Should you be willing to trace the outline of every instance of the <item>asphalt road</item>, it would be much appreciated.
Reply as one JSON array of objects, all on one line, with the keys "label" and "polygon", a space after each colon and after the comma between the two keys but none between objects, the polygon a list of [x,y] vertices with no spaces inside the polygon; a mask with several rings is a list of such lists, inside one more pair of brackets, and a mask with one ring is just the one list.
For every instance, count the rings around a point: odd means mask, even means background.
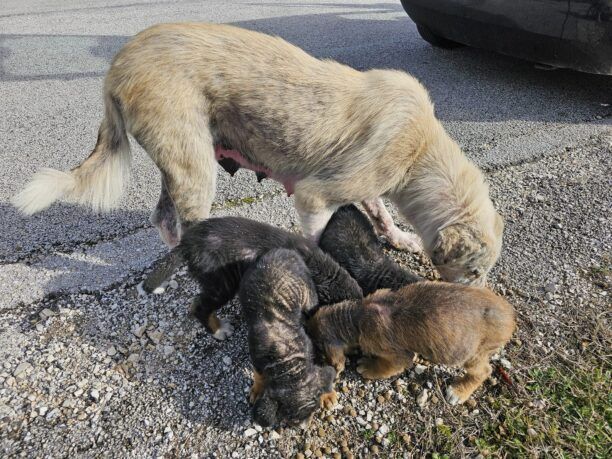
[{"label": "asphalt road", "polygon": [[[7,202],[39,167],[70,168],[79,163],[93,148],[102,111],[101,94],[102,78],[113,55],[129,37],[153,23],[179,21],[201,21],[224,22],[281,36],[321,58],[333,58],[359,69],[378,67],[401,69],[417,75],[430,91],[439,117],[469,155],[482,164],[506,164],[560,151],[567,146],[579,143],[609,122],[611,95],[609,78],[564,71],[544,72],[525,62],[469,48],[447,51],[432,48],[420,38],[398,2],[342,1],[308,3],[280,1],[76,1],[4,0],[0,15],[0,155],[4,167],[0,168],[0,224],[5,230],[0,242],[0,261],[11,262],[54,251],[71,251],[83,244],[124,236],[148,225],[148,219],[159,191],[158,172],[143,152],[135,145],[134,173],[130,188],[119,209],[111,214],[95,215],[82,208],[61,204],[32,218],[21,218]],[[262,195],[279,189],[272,184],[257,186],[251,174],[244,173],[232,181],[227,174],[220,174],[217,203],[221,205],[229,199]]]}]

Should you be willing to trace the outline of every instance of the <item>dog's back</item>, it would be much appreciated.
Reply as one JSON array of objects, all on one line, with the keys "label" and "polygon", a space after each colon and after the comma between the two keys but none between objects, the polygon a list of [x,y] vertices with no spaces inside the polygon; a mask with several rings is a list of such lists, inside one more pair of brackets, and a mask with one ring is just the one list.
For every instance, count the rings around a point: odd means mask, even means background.
[{"label": "dog's back", "polygon": [[210,218],[196,224],[186,231],[178,248],[182,258],[187,262],[190,272],[207,291],[212,289],[216,290],[216,286],[222,286],[223,298],[218,298],[221,303],[228,301],[234,296],[244,272],[253,262],[272,249],[281,248],[295,251],[304,259],[314,280],[320,304],[329,304],[346,299],[362,297],[361,289],[354,279],[330,257],[322,252],[315,244],[301,236],[261,222],[239,217]]},{"label": "dog's back", "polygon": [[496,350],[509,340],[515,328],[515,313],[513,307],[506,301],[488,289],[440,282],[421,282],[403,287],[397,291],[372,295],[364,301],[366,313],[361,323],[372,341],[376,341],[378,346],[401,349],[410,349],[435,362],[452,365],[463,365],[467,359],[475,355],[487,354]]}]

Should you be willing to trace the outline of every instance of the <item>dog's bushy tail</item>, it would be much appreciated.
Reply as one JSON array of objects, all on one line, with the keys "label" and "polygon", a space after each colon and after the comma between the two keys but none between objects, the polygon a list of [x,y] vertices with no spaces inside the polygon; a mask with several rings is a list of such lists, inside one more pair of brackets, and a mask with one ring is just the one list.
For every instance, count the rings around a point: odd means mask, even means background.
[{"label": "dog's bushy tail", "polygon": [[57,200],[63,198],[86,205],[96,211],[105,211],[114,207],[122,194],[129,175],[131,160],[130,148],[123,117],[117,100],[107,93],[105,100],[106,110],[105,117],[99,129],[97,143],[90,156],[78,166],[68,172],[46,168],[39,171],[19,194],[14,197],[12,202],[21,212],[30,215],[45,209]]}]

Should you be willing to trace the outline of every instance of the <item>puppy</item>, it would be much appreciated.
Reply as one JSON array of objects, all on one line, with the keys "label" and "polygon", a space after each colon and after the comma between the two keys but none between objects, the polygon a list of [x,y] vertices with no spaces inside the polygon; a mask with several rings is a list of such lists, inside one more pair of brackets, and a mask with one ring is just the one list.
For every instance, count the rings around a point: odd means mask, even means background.
[{"label": "puppy", "polygon": [[394,290],[411,283],[423,280],[422,278],[402,268],[393,260],[385,254],[381,243],[367,217],[351,204],[340,208],[333,215],[321,236],[319,243],[319,247],[328,254],[356,280],[363,291],[363,295],[368,295],[379,289],[389,288]]},{"label": "puppy", "polygon": [[195,299],[192,305],[192,312],[217,339],[224,339],[231,335],[232,330],[229,323],[220,321],[215,311],[232,299],[238,291],[243,274],[257,259],[272,249],[282,248],[295,250],[303,259],[313,279],[320,305],[335,303],[347,299],[362,299],[362,292],[357,282],[329,256],[324,253],[312,242],[299,235],[266,224],[240,217],[209,218],[186,229],[179,246],[171,252],[170,262],[165,257],[143,284],[143,290],[150,293],[180,263],[186,262],[190,274],[200,285],[200,293]]},{"label": "puppy", "polygon": [[[161,196],[151,219],[170,248],[180,241],[181,228],[209,217],[216,186],[217,160],[231,172],[241,166],[256,171],[258,178],[269,177],[282,183],[289,194],[295,193],[295,204],[305,236],[317,240],[335,209],[344,204],[362,201],[379,230],[396,246],[420,251],[421,243],[444,279],[453,282],[482,284],[500,253],[503,224],[489,197],[488,186],[481,171],[469,161],[437,120],[427,91],[414,77],[397,70],[358,71],[327,59],[321,61],[279,38],[226,25],[185,23],[156,25],[141,32],[122,48],[113,60],[104,84],[105,115],[99,130],[97,144],[87,159],[67,173],[45,168],[12,201],[24,213],[31,215],[63,197],[103,211],[115,205],[123,190],[130,167],[131,154],[127,133],[133,136],[162,172]],[[390,197],[421,238],[397,230],[380,197]]]},{"label": "puppy", "polygon": [[319,367],[314,364],[314,348],[304,329],[303,317],[314,310],[319,303],[315,287],[306,264],[297,252],[284,249],[274,249],[261,257],[246,273],[240,286],[239,298],[242,304],[245,321],[248,325],[248,340],[251,359],[254,369],[254,381],[249,399],[253,404],[253,416],[256,422],[263,426],[273,426],[284,420],[292,425],[309,422],[317,407],[331,407],[338,401],[332,386],[337,372],[331,366]]},{"label": "puppy", "polygon": [[399,374],[412,365],[414,354],[418,354],[433,363],[463,367],[466,375],[456,379],[447,389],[446,398],[450,404],[464,403],[491,373],[490,357],[509,340],[515,328],[515,312],[510,304],[487,289],[439,282],[420,282],[403,287],[397,291],[381,290],[363,300],[349,301],[319,309],[308,323],[308,332],[318,348],[326,355],[328,361],[339,373],[344,369],[345,353],[353,348],[360,348],[365,356],[359,360],[358,372],[364,377],[370,379],[383,379]]}]

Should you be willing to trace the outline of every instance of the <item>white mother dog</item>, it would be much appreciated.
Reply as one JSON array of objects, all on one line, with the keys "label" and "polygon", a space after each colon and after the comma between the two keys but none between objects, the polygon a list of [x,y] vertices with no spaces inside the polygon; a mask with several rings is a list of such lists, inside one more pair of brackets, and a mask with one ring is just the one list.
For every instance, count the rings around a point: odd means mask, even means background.
[{"label": "white mother dog", "polygon": [[415,78],[401,71],[382,70],[359,71],[332,61],[317,59],[279,38],[224,25],[200,24],[171,24],[154,26],[138,34],[115,56],[104,84],[105,114],[94,150],[87,159],[68,173],[47,169],[40,171],[13,202],[28,215],[43,209],[62,197],[102,210],[111,208],[121,195],[130,167],[129,133],[139,142],[162,172],[162,192],[152,219],[167,244],[174,247],[180,239],[181,226],[207,218],[213,201],[218,161],[228,170],[245,167],[283,183],[289,193],[295,193],[295,203],[305,235],[317,240],[334,210],[345,203],[361,201],[378,228],[396,247],[420,250],[420,238],[400,231],[393,223],[380,198],[388,196],[418,233],[427,252],[446,281],[482,284],[500,253],[503,223],[489,199],[488,187],[480,170],[467,159],[436,118],[427,92]]}]

